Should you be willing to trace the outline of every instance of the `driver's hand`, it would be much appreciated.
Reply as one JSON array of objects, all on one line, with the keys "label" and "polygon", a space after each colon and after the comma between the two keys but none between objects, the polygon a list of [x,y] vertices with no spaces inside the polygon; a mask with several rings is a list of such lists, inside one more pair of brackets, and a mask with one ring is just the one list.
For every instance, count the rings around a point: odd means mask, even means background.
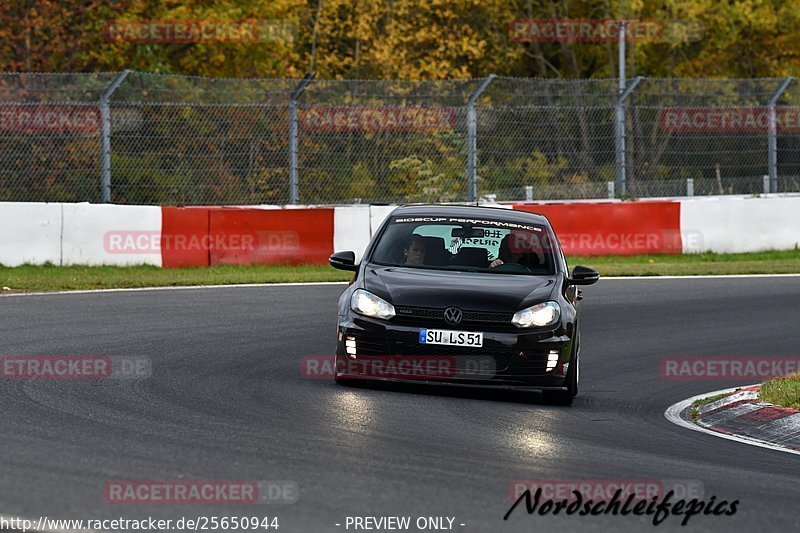
[{"label": "driver's hand", "polygon": [[497,259],[490,263],[490,268],[496,267],[501,265],[505,263],[502,260],[498,259]]}]

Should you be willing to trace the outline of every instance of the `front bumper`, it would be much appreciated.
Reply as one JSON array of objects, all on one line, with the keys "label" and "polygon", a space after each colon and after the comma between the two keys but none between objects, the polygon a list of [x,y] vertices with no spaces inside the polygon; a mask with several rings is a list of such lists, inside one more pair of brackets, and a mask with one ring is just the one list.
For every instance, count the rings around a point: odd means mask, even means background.
[{"label": "front bumper", "polygon": [[[526,330],[510,327],[483,328],[479,326],[446,327],[430,324],[399,324],[349,313],[339,318],[336,359],[336,379],[364,379],[384,381],[408,381],[447,385],[477,386],[496,388],[519,388],[563,390],[572,351],[572,336],[561,323],[548,329]],[[419,343],[419,331],[425,328],[483,332],[483,346],[478,348],[423,344]]]}]

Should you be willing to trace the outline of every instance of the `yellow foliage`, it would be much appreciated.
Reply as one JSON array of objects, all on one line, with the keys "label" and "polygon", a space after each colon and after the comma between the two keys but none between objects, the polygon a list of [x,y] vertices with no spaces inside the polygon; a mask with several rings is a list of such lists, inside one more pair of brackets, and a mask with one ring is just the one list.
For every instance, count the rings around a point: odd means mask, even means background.
[{"label": "yellow foliage", "polygon": [[[214,0],[107,0],[89,3],[84,0],[42,0],[34,2],[0,2],[0,70],[86,71],[131,68],[145,71],[231,77],[298,77],[313,67],[322,78],[435,79],[484,76],[490,73],[513,76],[607,77],[616,75],[616,43],[522,43],[509,40],[509,23],[520,18],[604,18],[657,19],[676,31],[664,42],[635,42],[630,46],[629,74],[662,77],[763,77],[800,75],[800,0],[738,0],[732,3],[713,0],[569,0],[543,3],[518,0]],[[110,21],[271,21],[288,27],[286,35],[264,42],[137,43],[108,41],[102,32],[106,24]],[[703,30],[688,43],[679,38],[687,31]]]}]

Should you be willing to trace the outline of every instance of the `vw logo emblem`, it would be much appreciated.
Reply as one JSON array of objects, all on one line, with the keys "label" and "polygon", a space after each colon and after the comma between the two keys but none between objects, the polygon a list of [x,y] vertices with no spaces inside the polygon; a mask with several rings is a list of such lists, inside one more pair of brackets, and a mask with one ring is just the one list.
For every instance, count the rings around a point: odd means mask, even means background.
[{"label": "vw logo emblem", "polygon": [[462,310],[457,307],[449,307],[444,310],[444,318],[447,323],[453,325],[457,325],[462,322],[463,315]]}]

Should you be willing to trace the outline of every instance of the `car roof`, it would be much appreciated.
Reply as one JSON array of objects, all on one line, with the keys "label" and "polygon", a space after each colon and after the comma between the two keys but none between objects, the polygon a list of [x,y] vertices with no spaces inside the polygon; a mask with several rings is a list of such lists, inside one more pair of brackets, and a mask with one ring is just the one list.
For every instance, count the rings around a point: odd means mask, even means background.
[{"label": "car roof", "polygon": [[504,222],[533,223],[550,226],[549,222],[545,216],[528,212],[498,207],[463,205],[403,205],[392,211],[391,216],[450,216],[480,218],[485,218]]}]

